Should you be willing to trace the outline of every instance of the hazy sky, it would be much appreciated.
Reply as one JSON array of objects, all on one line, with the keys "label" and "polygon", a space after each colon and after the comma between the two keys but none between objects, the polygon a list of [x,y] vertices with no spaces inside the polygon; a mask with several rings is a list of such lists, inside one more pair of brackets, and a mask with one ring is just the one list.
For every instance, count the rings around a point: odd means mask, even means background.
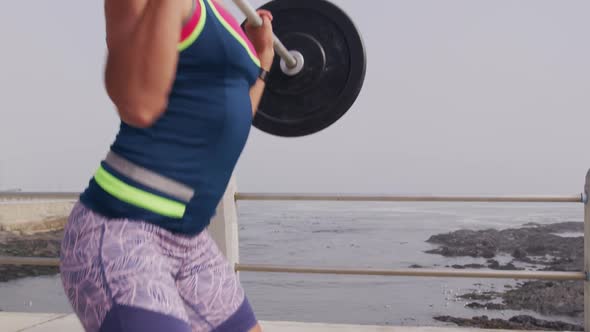
[{"label": "hazy sky", "polygon": [[[305,138],[291,139],[277,138],[254,129],[238,166],[238,182],[240,191],[289,192],[331,192],[489,194],[575,194],[581,191],[586,170],[590,167],[590,45],[588,41],[590,4],[588,0],[549,1],[543,0],[370,0],[340,0],[334,1],[349,13],[363,34],[368,54],[368,70],[364,88],[354,107],[335,125],[322,132]],[[101,84],[105,43],[102,1],[59,0],[55,1],[0,1],[0,37],[2,44],[0,67],[0,190],[18,187],[27,190],[82,190],[106,152],[117,130],[118,120]]]}]

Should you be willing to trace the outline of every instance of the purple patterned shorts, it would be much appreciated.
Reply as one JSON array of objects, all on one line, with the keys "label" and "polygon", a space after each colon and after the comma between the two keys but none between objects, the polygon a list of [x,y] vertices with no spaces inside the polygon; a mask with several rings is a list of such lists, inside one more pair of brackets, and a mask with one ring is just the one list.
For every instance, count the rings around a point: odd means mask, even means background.
[{"label": "purple patterned shorts", "polygon": [[247,332],[257,324],[256,319],[235,273],[206,230],[193,238],[174,234],[148,223],[123,219],[107,219],[77,203],[68,219],[61,250],[61,277],[65,292],[73,308],[87,332],[152,331],[181,332],[197,331],[234,332]]}]

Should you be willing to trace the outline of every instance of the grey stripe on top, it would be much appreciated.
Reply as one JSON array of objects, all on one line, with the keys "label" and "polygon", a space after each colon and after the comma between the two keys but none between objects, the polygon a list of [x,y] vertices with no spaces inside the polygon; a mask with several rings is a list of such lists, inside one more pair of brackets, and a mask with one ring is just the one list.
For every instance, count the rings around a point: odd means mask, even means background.
[{"label": "grey stripe on top", "polygon": [[186,185],[160,175],[135,164],[120,156],[112,151],[109,151],[104,162],[118,172],[141,184],[187,203],[194,197],[194,190]]}]

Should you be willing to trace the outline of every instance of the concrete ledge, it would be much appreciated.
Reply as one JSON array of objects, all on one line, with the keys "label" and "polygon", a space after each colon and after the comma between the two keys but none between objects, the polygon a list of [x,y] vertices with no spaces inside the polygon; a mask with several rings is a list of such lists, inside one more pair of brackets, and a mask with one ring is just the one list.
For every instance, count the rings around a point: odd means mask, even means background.
[{"label": "concrete ledge", "polygon": [[26,233],[36,233],[57,230],[63,228],[68,216],[72,209],[75,202],[69,201],[47,201],[45,202],[4,202],[0,203],[0,231],[6,231]]},{"label": "concrete ledge", "polygon": [[[490,330],[471,328],[437,327],[402,327],[349,325],[314,323],[284,322],[272,322],[262,321],[261,323],[264,332],[459,332],[497,332],[503,330]],[[26,313],[14,313],[0,312],[0,331],[5,332],[52,332],[56,331],[65,332],[84,332],[76,316],[72,314],[48,314]]]},{"label": "concrete ledge", "polygon": [[[495,330],[471,328],[447,327],[432,327],[410,326],[384,326],[362,325],[329,324],[321,323],[280,322],[279,322],[261,322],[264,332],[494,332],[505,331],[503,330]],[[510,332],[522,332],[524,331],[510,330]]]}]

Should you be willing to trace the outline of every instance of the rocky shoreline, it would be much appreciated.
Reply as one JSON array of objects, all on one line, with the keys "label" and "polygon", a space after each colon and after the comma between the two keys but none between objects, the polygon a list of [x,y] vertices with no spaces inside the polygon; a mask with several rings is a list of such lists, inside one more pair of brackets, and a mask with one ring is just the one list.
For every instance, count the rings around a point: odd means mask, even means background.
[{"label": "rocky shoreline", "polygon": [[[485,268],[507,270],[522,270],[524,264],[528,269],[543,271],[583,271],[583,236],[565,238],[559,234],[583,232],[583,222],[567,222],[547,225],[527,224],[520,228],[500,230],[463,230],[431,236],[427,241],[438,246],[426,252],[447,257],[468,257],[488,259],[486,264],[455,265],[450,267],[461,269],[474,269]],[[469,301],[465,307],[476,309],[497,310],[529,310],[544,315],[568,316],[580,324],[571,324],[559,321],[547,321],[524,315],[516,316],[507,320],[499,319],[489,319],[486,315],[467,318],[445,316],[435,317],[436,320],[453,323],[462,326],[485,328],[555,330],[582,330],[584,298],[582,281],[528,281],[502,292],[469,293],[460,295],[457,298]],[[511,256],[511,262],[503,265],[494,259],[498,256]]]},{"label": "rocky shoreline", "polygon": [[[44,257],[48,257],[53,258],[58,256],[61,242],[63,235],[63,230],[55,231],[33,234],[21,234],[4,231],[0,232],[0,256]],[[58,267],[19,266],[11,265],[0,265],[0,282],[4,282],[21,278],[48,275],[55,275],[59,273]]]},{"label": "rocky shoreline", "polygon": [[479,316],[469,319],[446,316],[433,317],[435,320],[453,323],[462,327],[472,327],[488,329],[522,330],[537,330],[560,331],[585,331],[582,326],[556,321],[550,321],[542,320],[526,315],[513,316],[510,320],[496,319],[491,319],[487,316]]}]

